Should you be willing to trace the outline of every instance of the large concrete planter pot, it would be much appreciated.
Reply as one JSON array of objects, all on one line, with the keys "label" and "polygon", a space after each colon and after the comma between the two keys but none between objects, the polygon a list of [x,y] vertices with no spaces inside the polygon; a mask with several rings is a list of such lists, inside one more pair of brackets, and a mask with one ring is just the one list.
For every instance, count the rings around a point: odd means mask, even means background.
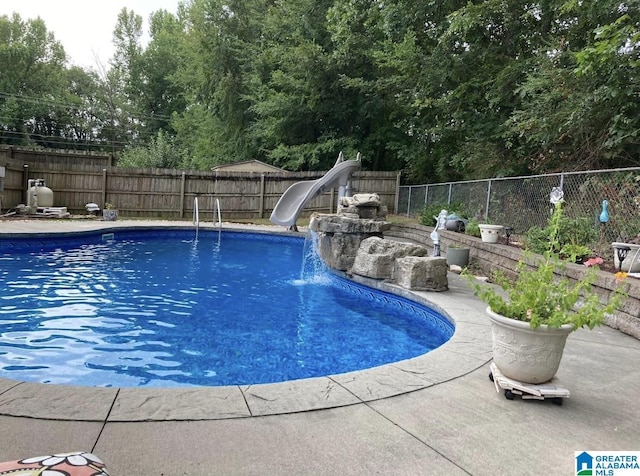
[{"label": "large concrete planter pot", "polygon": [[535,384],[548,382],[554,377],[559,367],[567,337],[574,330],[572,325],[564,325],[559,328],[551,328],[544,325],[532,330],[529,323],[508,318],[495,313],[488,307],[487,313],[491,322],[493,345],[493,361],[503,375],[519,382]]},{"label": "large concrete planter pot", "polygon": [[488,243],[497,243],[500,236],[504,227],[502,225],[484,224],[479,224],[478,226],[480,230],[481,236],[482,241]]},{"label": "large concrete planter pot", "polygon": [[448,247],[446,251],[446,260],[448,265],[456,265],[462,267],[468,266],[470,249],[468,248],[460,248]]}]

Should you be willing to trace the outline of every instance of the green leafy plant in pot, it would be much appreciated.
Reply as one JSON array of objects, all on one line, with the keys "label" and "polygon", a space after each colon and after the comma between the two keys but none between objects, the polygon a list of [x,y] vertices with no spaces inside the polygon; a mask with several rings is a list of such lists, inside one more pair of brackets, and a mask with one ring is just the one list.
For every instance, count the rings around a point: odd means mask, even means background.
[{"label": "green leafy plant in pot", "polygon": [[[505,376],[524,383],[543,383],[552,379],[559,367],[566,339],[571,332],[583,327],[593,328],[604,323],[606,316],[615,312],[625,295],[619,285],[606,303],[602,303],[599,296],[592,288],[597,276],[597,267],[587,268],[581,278],[576,281],[556,276],[556,271],[560,271],[568,264],[561,260],[558,251],[558,233],[562,219],[562,191],[554,188],[551,197],[555,208],[548,227],[550,231],[548,248],[541,257],[526,253],[516,266],[516,277],[513,281],[500,273],[496,273],[495,281],[502,289],[482,284],[469,274],[469,281],[475,294],[488,304],[487,313],[492,324],[493,352],[494,363]],[[624,278],[623,274],[615,278]]]}]

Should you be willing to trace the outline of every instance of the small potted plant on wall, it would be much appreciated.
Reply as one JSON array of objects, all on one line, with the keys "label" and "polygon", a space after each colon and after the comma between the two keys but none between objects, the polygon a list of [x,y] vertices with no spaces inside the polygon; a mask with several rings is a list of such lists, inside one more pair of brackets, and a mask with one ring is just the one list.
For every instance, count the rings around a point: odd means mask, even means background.
[{"label": "small potted plant on wall", "polygon": [[[560,259],[557,240],[562,216],[562,190],[554,189],[551,194],[555,209],[551,218],[549,228],[550,232],[548,248],[540,258],[527,253],[517,264],[515,281],[497,273],[496,281],[503,290],[480,283],[469,275],[470,282],[475,294],[488,304],[487,312],[492,326],[493,352],[494,363],[502,374],[509,378],[525,383],[537,384],[547,382],[553,378],[559,367],[567,337],[572,332],[583,327],[593,328],[604,323],[606,316],[612,314],[619,306],[625,294],[618,286],[604,305],[592,287],[597,275],[597,267],[586,268],[585,274],[576,281],[557,277],[555,273],[567,265]],[[615,279],[624,279],[624,273],[618,273]]]},{"label": "small potted plant on wall", "polygon": [[114,206],[113,204],[109,203],[105,203],[105,206],[103,210],[103,220],[106,221],[116,221],[118,217],[118,211]]}]

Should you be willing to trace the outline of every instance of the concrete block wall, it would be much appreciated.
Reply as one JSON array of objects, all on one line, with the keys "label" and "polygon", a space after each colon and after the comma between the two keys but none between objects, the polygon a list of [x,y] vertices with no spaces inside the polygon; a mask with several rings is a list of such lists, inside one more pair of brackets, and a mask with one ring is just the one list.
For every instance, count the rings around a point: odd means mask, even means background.
[{"label": "concrete block wall", "polygon": [[[441,252],[445,255],[447,247],[453,245],[466,246],[470,247],[470,259],[474,267],[488,274],[499,269],[508,276],[515,277],[515,272],[518,261],[524,258],[523,251],[516,247],[503,244],[493,244],[485,243],[479,238],[461,233],[439,230]],[[607,325],[624,333],[640,339],[640,279],[630,277],[625,280],[624,285],[628,295],[618,312],[607,320]],[[404,224],[394,223],[389,230],[385,231],[385,237],[393,237],[416,242],[428,248],[433,250],[433,243],[430,237],[433,228],[417,224]],[[617,285],[613,273],[599,270],[594,289],[603,300],[608,298]],[[577,279],[588,270],[585,266],[568,263],[562,275],[570,279]]]}]

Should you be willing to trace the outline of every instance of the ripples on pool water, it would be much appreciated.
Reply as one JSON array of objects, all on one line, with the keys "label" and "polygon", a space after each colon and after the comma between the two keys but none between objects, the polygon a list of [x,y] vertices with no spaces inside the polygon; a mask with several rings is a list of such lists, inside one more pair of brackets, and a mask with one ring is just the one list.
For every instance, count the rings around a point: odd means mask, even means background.
[{"label": "ripples on pool water", "polygon": [[305,240],[288,237],[232,232],[209,232],[148,230],[116,232],[114,240],[101,241],[101,234],[71,242],[55,241],[0,243],[0,375],[9,378],[46,383],[121,387],[256,384],[334,374],[363,369],[420,355],[444,343],[451,335],[454,327],[434,312],[408,301],[352,284],[325,271],[306,276],[301,273]]}]

